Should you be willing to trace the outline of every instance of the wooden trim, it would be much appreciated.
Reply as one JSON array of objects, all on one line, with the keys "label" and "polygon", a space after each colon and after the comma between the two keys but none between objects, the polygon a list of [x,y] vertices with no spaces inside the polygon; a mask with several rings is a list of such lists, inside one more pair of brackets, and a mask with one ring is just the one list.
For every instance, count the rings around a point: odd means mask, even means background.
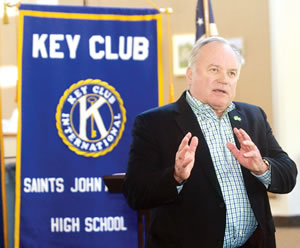
[{"label": "wooden trim", "polygon": [[276,227],[300,227],[300,216],[273,216],[274,222]]},{"label": "wooden trim", "polygon": [[15,137],[18,135],[15,133],[3,133],[3,136],[6,137]]}]

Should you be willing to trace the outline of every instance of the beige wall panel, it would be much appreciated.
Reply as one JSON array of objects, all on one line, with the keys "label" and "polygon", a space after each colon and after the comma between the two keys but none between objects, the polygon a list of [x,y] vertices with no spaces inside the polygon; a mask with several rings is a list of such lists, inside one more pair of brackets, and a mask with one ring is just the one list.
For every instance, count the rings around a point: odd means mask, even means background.
[{"label": "beige wall panel", "polygon": [[1,91],[2,117],[4,119],[10,119],[12,114],[12,112],[16,107],[17,109],[16,96],[16,88],[14,87],[4,87],[6,88],[2,88]]},{"label": "beige wall panel", "polygon": [[225,1],[221,0],[213,0],[214,16],[221,36],[228,38],[241,37],[244,41],[245,57],[246,63],[243,68],[238,86],[237,95],[236,99],[240,101],[244,101],[261,106],[267,113],[270,122],[272,122],[272,94],[270,42],[269,16],[268,1],[264,0],[241,1],[237,0],[229,0]]}]

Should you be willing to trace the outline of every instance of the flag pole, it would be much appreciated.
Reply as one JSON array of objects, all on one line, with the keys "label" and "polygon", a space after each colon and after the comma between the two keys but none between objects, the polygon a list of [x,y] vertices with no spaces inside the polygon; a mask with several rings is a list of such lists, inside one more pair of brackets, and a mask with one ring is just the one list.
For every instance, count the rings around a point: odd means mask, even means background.
[{"label": "flag pole", "polygon": [[203,0],[203,8],[204,16],[205,32],[205,37],[210,37],[211,35],[210,24],[209,7],[209,0]]},{"label": "flag pole", "polygon": [[[0,240],[0,247],[8,248],[8,230],[7,209],[7,203],[5,181],[5,173],[4,152],[4,143],[3,136],[2,121],[0,121],[0,185],[1,197],[0,202],[2,210],[0,214],[1,216],[2,214],[2,223],[0,223],[2,226],[1,230],[2,228],[2,233],[3,240]],[[2,103],[0,100],[0,120],[2,120]],[[2,93],[0,89],[0,91],[0,98],[1,100],[1,95]]]},{"label": "flag pole", "polygon": [[[7,3],[5,0],[4,5],[4,9],[3,24],[9,24],[9,19],[7,13],[7,8],[17,8],[17,11],[20,7],[21,3],[21,1],[17,1],[16,3],[11,3],[8,1]],[[16,87],[16,91],[15,102],[19,101],[18,100],[18,96],[17,98],[18,95],[17,90],[18,92],[18,87]],[[16,24],[16,33],[17,33],[16,35],[18,41],[18,27]],[[18,49],[18,44],[17,46],[17,51]],[[18,85],[18,82],[17,83]]]}]

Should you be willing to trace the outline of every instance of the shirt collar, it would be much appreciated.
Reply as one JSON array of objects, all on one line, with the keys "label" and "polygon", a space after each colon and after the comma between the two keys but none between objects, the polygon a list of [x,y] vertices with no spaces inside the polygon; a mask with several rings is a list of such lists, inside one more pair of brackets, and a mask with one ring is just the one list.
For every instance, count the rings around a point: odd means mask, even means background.
[{"label": "shirt collar", "polygon": [[[212,108],[208,104],[204,104],[199,100],[194,97],[190,94],[189,90],[187,90],[186,93],[186,99],[188,103],[192,109],[195,114],[202,114],[208,117],[209,118],[218,118],[216,114]],[[224,116],[234,109],[235,109],[235,104],[233,103],[231,103],[224,112],[222,116],[222,117]]]}]

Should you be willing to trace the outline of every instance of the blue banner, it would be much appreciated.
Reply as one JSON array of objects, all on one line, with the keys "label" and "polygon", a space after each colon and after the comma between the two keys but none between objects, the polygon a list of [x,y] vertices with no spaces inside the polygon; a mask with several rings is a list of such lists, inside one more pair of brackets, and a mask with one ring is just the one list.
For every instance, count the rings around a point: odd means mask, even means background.
[{"label": "blue banner", "polygon": [[161,15],[154,9],[95,8],[91,7],[20,5],[19,76],[19,104],[20,120],[18,134],[18,153],[16,175],[16,202],[15,247],[137,247],[137,213],[129,209],[122,194],[108,194],[102,176],[125,172],[131,138],[131,129],[136,115],[145,110],[162,104],[161,31]]}]

